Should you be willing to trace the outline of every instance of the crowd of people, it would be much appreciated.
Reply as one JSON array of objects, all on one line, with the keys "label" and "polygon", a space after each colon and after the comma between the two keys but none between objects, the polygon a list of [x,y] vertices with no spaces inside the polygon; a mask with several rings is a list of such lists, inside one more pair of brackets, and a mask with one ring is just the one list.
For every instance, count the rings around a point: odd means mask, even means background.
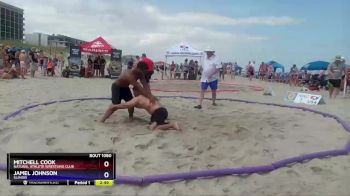
[{"label": "crowd of people", "polygon": [[[94,56],[89,55],[87,61],[85,61],[81,60],[81,63],[79,71],[79,76],[82,77],[88,78],[99,77],[105,77],[106,61],[103,55],[98,55],[94,57]],[[68,70],[63,72],[63,77],[69,77],[69,72]]]},{"label": "crowd of people", "polygon": [[[291,86],[305,86],[310,90],[328,89],[330,92],[331,97],[335,97],[344,86],[344,82],[350,79],[350,69],[346,67],[344,57],[337,56],[334,61],[329,65],[328,70],[322,70],[316,73],[300,69],[294,64],[291,68],[289,72],[285,73],[277,72],[273,65],[262,62],[259,67],[257,73],[255,70],[255,61],[250,61],[245,68],[245,75],[250,80],[256,78],[265,81],[274,81],[283,83],[287,83]],[[63,71],[64,63],[64,58],[60,57],[53,57],[38,49],[34,48],[19,48],[0,45],[1,56],[0,57],[0,79],[7,79],[20,78],[24,79],[29,75],[34,78],[37,71],[44,76],[56,76],[57,72],[61,72],[63,77],[69,77],[70,70],[67,65]],[[129,61],[127,67],[129,69],[135,68],[139,62],[143,61],[147,66],[147,73],[145,73],[146,81],[150,80],[155,70],[164,72],[166,76],[169,74],[169,79],[198,80],[202,78],[203,66],[196,60],[186,58],[183,63],[175,63],[173,60],[171,64],[165,64],[155,67],[154,62],[144,54],[137,56]],[[105,77],[106,61],[104,55],[98,55],[94,56],[88,56],[87,62],[81,61],[80,67],[78,67],[80,77],[92,78],[93,77]],[[242,68],[237,65],[237,62],[231,63],[225,63],[221,62],[218,74],[221,80],[225,80],[225,75],[229,74],[232,79],[241,74]],[[107,67],[108,74],[111,75],[111,68]]]},{"label": "crowd of people", "polygon": [[254,71],[255,63],[254,61],[249,63],[246,68],[247,77],[251,80],[255,78],[265,81],[272,81],[284,83],[287,83],[291,86],[304,87],[310,90],[318,90],[322,89],[329,90],[330,97],[334,98],[338,95],[340,90],[343,90],[346,81],[349,86],[350,72],[350,67],[345,64],[346,63],[345,58],[340,56],[336,56],[333,62],[329,64],[327,70],[311,71],[304,69],[298,69],[297,65],[293,64],[289,72],[285,73],[277,73],[275,69],[272,64],[267,64],[263,62],[260,64],[259,69],[257,73]]},{"label": "crowd of people", "polygon": [[[199,64],[197,60],[189,60],[186,58],[183,63],[178,64],[173,61],[172,62],[169,66],[170,75],[170,79],[181,79],[181,78],[185,80],[196,80],[201,74],[199,67]],[[167,70],[167,67],[165,67],[166,71],[165,70],[165,74]]]},{"label": "crowd of people", "polygon": [[3,79],[9,79],[20,78],[25,79],[29,73],[31,77],[35,77],[35,72],[41,72],[45,76],[54,76],[56,71],[54,70],[64,67],[64,58],[58,57],[52,57],[46,54],[41,50],[34,48],[19,48],[7,46],[0,46],[1,53],[0,60],[0,64],[1,68],[0,77]]}]

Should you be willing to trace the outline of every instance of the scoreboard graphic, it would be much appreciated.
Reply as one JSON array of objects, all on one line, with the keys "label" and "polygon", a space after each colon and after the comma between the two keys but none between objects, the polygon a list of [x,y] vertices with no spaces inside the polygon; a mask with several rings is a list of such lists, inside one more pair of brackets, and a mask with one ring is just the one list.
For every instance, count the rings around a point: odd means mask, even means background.
[{"label": "scoreboard graphic", "polygon": [[7,179],[11,181],[11,185],[84,185],[107,186],[112,186],[116,177],[115,168],[115,153],[9,153],[7,156]]}]

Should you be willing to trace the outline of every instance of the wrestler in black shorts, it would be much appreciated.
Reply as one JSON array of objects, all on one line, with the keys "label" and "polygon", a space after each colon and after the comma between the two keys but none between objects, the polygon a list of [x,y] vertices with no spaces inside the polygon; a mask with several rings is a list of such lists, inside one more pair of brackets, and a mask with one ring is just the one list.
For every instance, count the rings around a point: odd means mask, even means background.
[{"label": "wrestler in black shorts", "polygon": [[161,107],[157,109],[152,113],[150,123],[151,125],[154,122],[158,123],[156,124],[159,125],[168,124],[168,122],[165,122],[168,117],[168,112],[166,108],[162,107]]},{"label": "wrestler in black shorts", "polygon": [[[115,104],[120,104],[122,99],[123,100],[126,102],[130,101],[133,97],[133,96],[129,87],[121,87],[114,83],[113,83],[111,87],[112,95],[112,103]],[[134,108],[130,108],[129,110],[128,108],[129,113],[129,117],[132,118],[133,116]]]}]

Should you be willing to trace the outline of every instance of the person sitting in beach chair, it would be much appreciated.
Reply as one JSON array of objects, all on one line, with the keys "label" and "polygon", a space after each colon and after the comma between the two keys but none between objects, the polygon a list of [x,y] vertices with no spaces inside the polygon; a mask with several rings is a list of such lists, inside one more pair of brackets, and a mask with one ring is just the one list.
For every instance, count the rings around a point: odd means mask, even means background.
[{"label": "person sitting in beach chair", "polygon": [[119,109],[127,109],[134,108],[134,107],[146,110],[151,116],[149,129],[154,130],[158,129],[161,130],[166,130],[170,129],[181,130],[181,128],[178,122],[171,122],[167,121],[168,116],[168,112],[166,108],[162,107],[159,101],[155,101],[153,104],[150,99],[142,95],[138,96],[133,98],[129,101],[124,103],[118,104],[112,104],[108,109],[103,117],[100,121],[101,122],[105,122],[106,119],[110,117],[113,113]]},{"label": "person sitting in beach chair", "polygon": [[312,91],[319,90],[320,90],[320,83],[319,74],[315,74],[311,76],[310,79],[309,83],[308,84],[308,89]]},{"label": "person sitting in beach chair", "polygon": [[13,67],[7,70],[3,70],[3,71],[0,75],[2,80],[3,79],[10,79],[19,78],[20,73],[18,72],[21,70],[17,70],[17,69]]}]

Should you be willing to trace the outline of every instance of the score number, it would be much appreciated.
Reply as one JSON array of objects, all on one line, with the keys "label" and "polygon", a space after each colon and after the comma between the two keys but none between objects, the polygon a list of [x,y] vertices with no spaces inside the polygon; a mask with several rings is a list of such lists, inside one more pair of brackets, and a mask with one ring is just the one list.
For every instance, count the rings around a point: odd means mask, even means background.
[{"label": "score number", "polygon": [[[103,166],[106,168],[108,168],[110,164],[109,161],[104,161]],[[110,174],[109,176],[109,172],[104,172],[103,176],[105,177],[103,178],[109,178]]]}]

